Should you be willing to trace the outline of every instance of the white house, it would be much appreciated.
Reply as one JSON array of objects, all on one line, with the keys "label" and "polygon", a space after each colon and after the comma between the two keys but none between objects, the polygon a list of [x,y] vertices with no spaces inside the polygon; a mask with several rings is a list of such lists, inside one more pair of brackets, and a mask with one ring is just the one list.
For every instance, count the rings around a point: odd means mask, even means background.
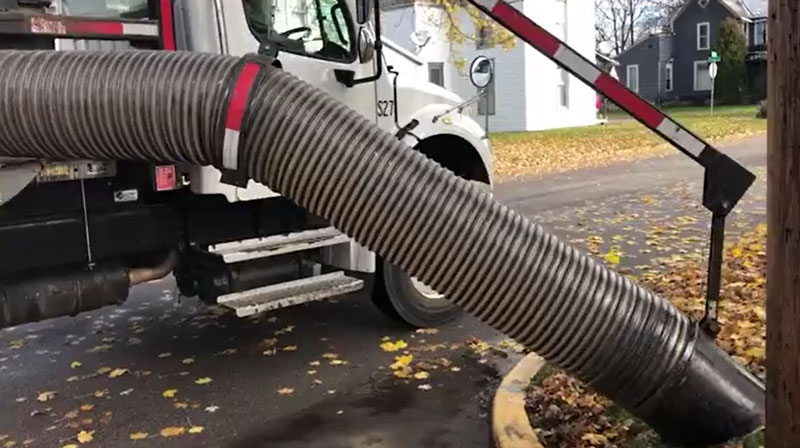
[{"label": "white house", "polygon": [[[512,49],[484,48],[473,40],[467,40],[465,44],[453,46],[446,37],[445,16],[442,8],[424,0],[394,0],[385,6],[383,11],[382,34],[407,51],[402,54],[390,47],[386,52],[388,63],[408,68],[412,54],[426,66],[414,70],[423,78],[453,91],[465,99],[477,95],[477,90],[469,81],[465,66],[460,72],[454,61],[460,57],[468,63],[476,56],[483,55],[493,59],[495,66],[495,80],[490,89],[487,100],[469,108],[471,114],[482,125],[488,107],[490,131],[519,131],[590,125],[597,123],[596,96],[593,90],[558,67],[535,49],[517,39]],[[589,0],[518,0],[511,3],[514,7],[564,41],[590,60],[595,59],[594,2]],[[469,35],[478,35],[467,15],[463,11],[458,13],[459,29]]]}]

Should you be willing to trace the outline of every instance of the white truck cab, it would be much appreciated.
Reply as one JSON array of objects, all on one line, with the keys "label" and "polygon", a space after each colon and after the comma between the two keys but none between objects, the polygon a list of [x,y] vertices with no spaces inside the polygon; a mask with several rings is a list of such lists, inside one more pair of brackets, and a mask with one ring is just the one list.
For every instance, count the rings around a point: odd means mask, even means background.
[{"label": "white truck cab", "polygon": [[[266,187],[251,180],[241,186],[224,183],[220,171],[210,166],[155,166],[124,161],[110,162],[0,161],[0,222],[0,252],[25,254],[13,263],[0,260],[0,304],[13,311],[0,316],[0,327],[74,312],[123,301],[130,286],[164,276],[173,270],[182,294],[233,308],[240,317],[351,292],[372,284],[374,301],[387,314],[416,326],[434,326],[454,318],[459,312],[439,294],[358,245],[325,222],[294,205]],[[243,56],[255,53],[274,58],[283,69],[322,90],[460,176],[490,188],[492,171],[491,156],[483,129],[459,109],[465,103],[453,93],[385,64],[377,0],[57,0],[40,2],[39,10],[21,2],[0,21],[0,48],[119,51],[141,46],[123,34],[129,29],[150,48],[160,42],[162,49]],[[48,284],[66,284],[65,289],[93,300],[73,300],[65,307],[64,297],[50,296]],[[91,29],[90,35],[73,36],[58,30]],[[132,234],[131,241],[107,238],[113,234]],[[69,27],[67,21],[91,26]],[[106,28],[121,35],[103,34]],[[47,257],[55,250],[60,258]],[[364,274],[375,274],[373,283]]]}]

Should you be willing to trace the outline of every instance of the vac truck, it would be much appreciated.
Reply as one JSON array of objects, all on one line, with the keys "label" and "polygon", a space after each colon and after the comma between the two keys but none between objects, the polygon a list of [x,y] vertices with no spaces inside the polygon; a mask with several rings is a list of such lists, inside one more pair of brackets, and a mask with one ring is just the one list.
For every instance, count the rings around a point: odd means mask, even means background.
[{"label": "vac truck", "polygon": [[[355,267],[376,272],[385,309],[415,325],[446,321],[450,303],[516,340],[645,420],[670,444],[705,446],[751,433],[764,425],[764,385],[715,345],[725,218],[753,182],[753,174],[629,90],[504,0],[468,0],[477,8],[626,111],[705,169],[702,203],[712,214],[705,318],[695,323],[667,301],[556,238],[526,217],[496,201],[488,190],[490,165],[480,127],[460,114],[458,100],[429,86],[417,85],[432,104],[405,103],[418,92],[403,85],[402,76],[383,64],[377,3],[314,1],[288,10],[284,3],[248,0],[201,2],[161,0],[140,8],[125,9],[116,19],[70,16],[73,5],[59,3],[61,15],[17,10],[0,17],[0,32],[16,50],[0,50],[0,223],[2,323],[6,325],[76,312],[124,299],[129,286],[174,273],[182,293],[234,307],[243,316],[363,287],[349,272]],[[33,49],[93,49],[92,44],[125,51],[29,51]]]},{"label": "vac truck", "polygon": [[[360,246],[345,235],[263,185],[208,166],[184,164],[78,160],[41,162],[2,158],[0,166],[0,327],[69,314],[123,301],[130,286],[163,277],[174,271],[181,294],[235,309],[240,317],[360,290],[370,275],[374,276],[372,295],[381,311],[415,326],[436,326],[457,316],[459,310],[429,287]],[[380,29],[371,0],[210,0],[146,1],[65,0],[47,1],[16,0],[0,2],[0,49],[96,50],[159,49],[238,55],[256,53],[274,56],[287,71],[314,85],[452,171],[489,189],[491,183],[491,156],[483,129],[457,107],[462,101],[455,94],[386,66]]]}]

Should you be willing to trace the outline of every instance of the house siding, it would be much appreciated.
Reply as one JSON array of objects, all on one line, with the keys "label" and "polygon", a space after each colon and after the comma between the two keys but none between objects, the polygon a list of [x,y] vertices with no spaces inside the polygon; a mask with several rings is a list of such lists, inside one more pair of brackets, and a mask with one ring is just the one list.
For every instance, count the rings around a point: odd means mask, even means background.
[{"label": "house siding", "polygon": [[648,101],[653,103],[657,102],[660,93],[659,84],[659,36],[650,36],[629,49],[617,58],[619,65],[617,70],[620,82],[627,86],[627,75],[628,71],[627,67],[631,65],[638,65],[639,69],[639,89],[638,94]]},{"label": "house siding", "polygon": [[[733,17],[729,10],[716,0],[710,0],[705,8],[700,7],[697,0],[687,0],[690,2],[680,15],[676,17],[673,23],[673,45],[675,50],[673,66],[674,86],[673,94],[678,99],[699,102],[704,102],[710,98],[710,91],[694,91],[694,62],[708,59],[710,52],[719,34],[719,28],[722,22],[728,17]],[[710,41],[709,50],[697,50],[697,23],[708,22]]]}]

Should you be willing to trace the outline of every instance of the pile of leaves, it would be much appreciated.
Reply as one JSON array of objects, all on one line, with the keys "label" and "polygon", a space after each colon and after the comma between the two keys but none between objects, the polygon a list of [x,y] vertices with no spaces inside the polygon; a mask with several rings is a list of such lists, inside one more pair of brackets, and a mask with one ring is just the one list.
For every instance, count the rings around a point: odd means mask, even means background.
[{"label": "pile of leaves", "polygon": [[[612,163],[675,153],[662,139],[634,120],[611,121],[605,125],[530,132],[495,133],[491,135],[492,152],[495,158],[495,176],[502,180],[516,177],[563,172],[590,167],[604,166]],[[755,118],[756,109],[752,106],[744,107],[738,106],[717,108],[714,117],[710,117],[706,108],[686,108],[670,111],[672,117],[687,126],[699,135],[712,141],[733,138],[739,138],[757,134],[766,131],[766,123]]]},{"label": "pile of leaves", "polygon": [[[551,369],[542,372],[533,380],[528,392],[527,409],[541,442],[548,447],[580,448],[597,447],[621,447],[642,448],[661,447],[658,437],[642,423],[604,397],[593,392],[579,381],[559,371]],[[724,256],[722,298],[719,309],[719,319],[722,329],[716,342],[743,365],[763,379],[765,372],[765,356],[766,318],[764,314],[766,261],[765,247],[766,225],[760,224],[753,230],[744,234],[733,244],[726,247]],[[671,301],[679,308],[695,319],[701,318],[704,310],[704,292],[706,267],[703,260],[691,257],[674,259],[664,272],[648,271],[639,279],[643,284]],[[729,448],[754,447],[763,446],[762,435],[757,434],[745,440],[732,443]]]}]

